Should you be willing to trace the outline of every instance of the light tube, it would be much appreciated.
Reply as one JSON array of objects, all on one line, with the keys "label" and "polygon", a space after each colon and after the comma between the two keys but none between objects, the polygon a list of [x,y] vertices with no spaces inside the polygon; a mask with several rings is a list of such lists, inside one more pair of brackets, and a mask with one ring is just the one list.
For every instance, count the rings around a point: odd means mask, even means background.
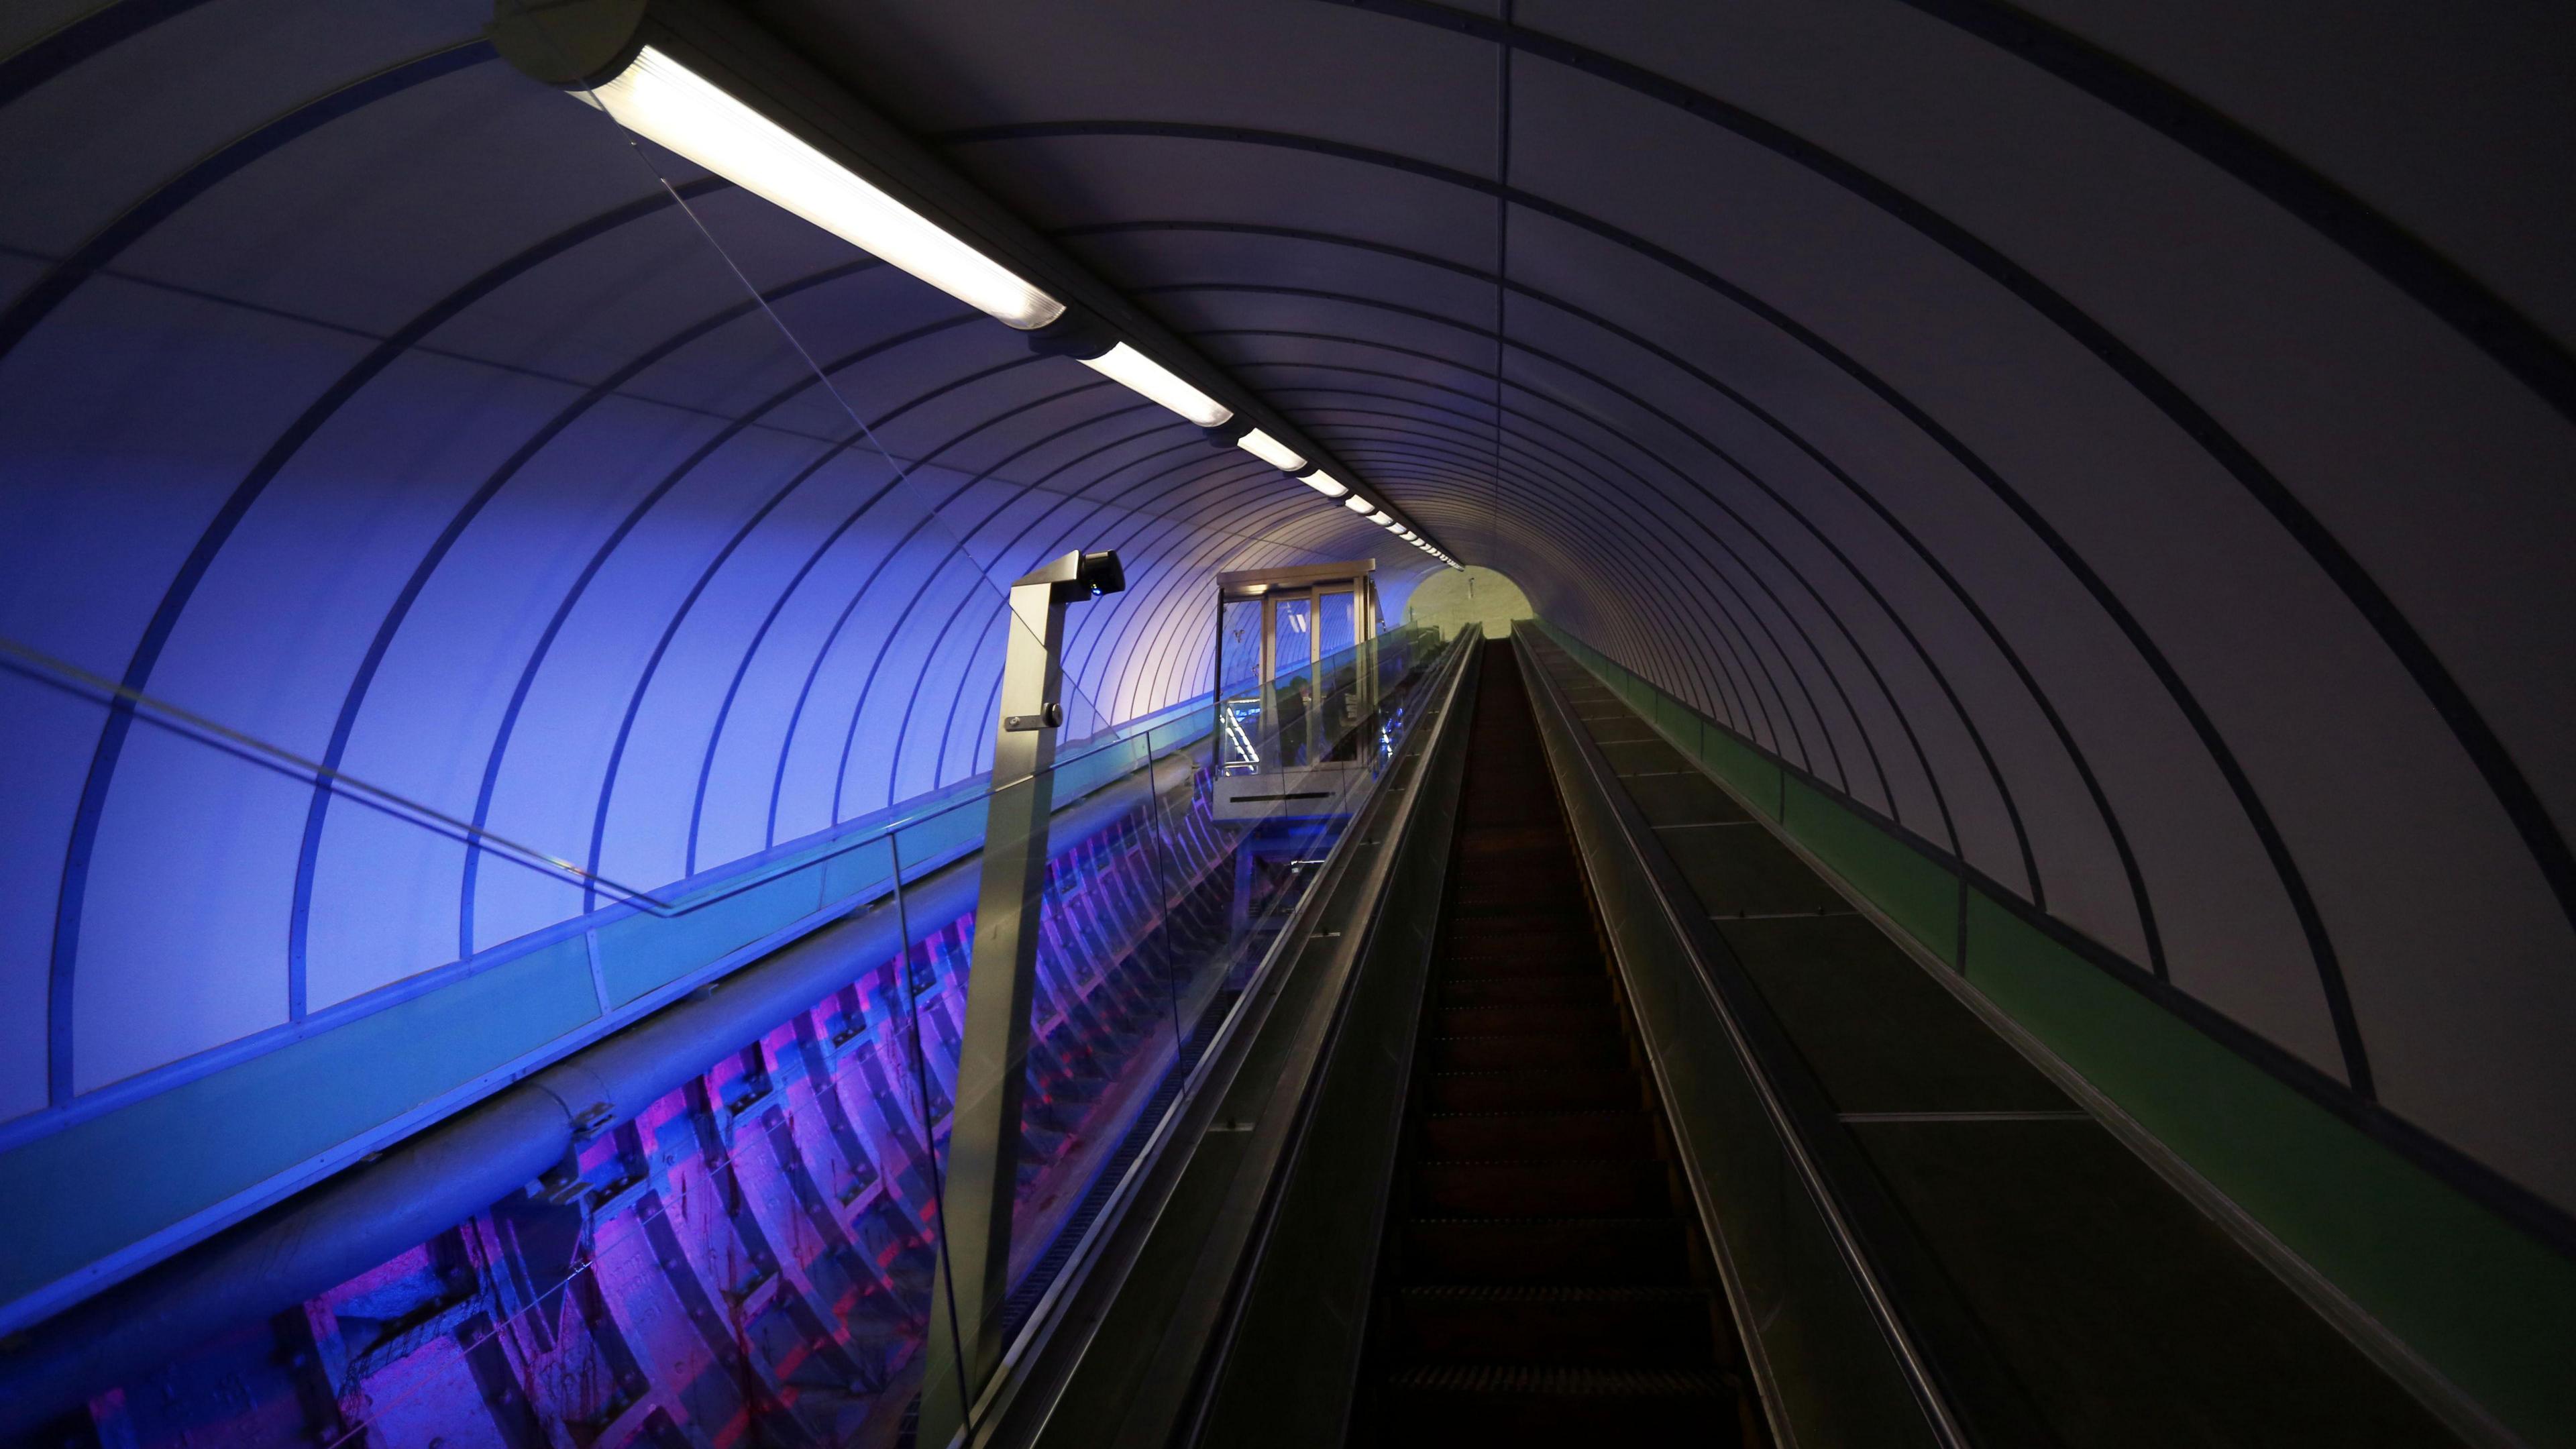
[{"label": "light tube", "polygon": [[1357,513],[1366,514],[1376,511],[1376,506],[1360,495],[1354,493],[1343,500],[1343,506]]},{"label": "light tube", "polygon": [[1324,469],[1319,468],[1302,476],[1298,480],[1320,492],[1327,498],[1338,499],[1348,495],[1351,490],[1334,478]]},{"label": "light tube", "polygon": [[1085,365],[1202,427],[1218,427],[1230,420],[1233,412],[1128,344],[1121,341],[1100,357],[1083,360]]},{"label": "light tube", "polygon": [[621,125],[832,233],[950,295],[1020,330],[1037,329],[1064,314],[1064,305],[879,189],[670,56],[646,45],[623,72],[576,97],[605,111]]},{"label": "light tube", "polygon": [[1279,469],[1294,474],[1307,467],[1306,459],[1264,432],[1256,428],[1237,441],[1237,446]]},{"label": "light tube", "polygon": [[1391,515],[1380,509],[1369,516],[1369,521],[1380,526],[1392,526],[1393,521]]}]

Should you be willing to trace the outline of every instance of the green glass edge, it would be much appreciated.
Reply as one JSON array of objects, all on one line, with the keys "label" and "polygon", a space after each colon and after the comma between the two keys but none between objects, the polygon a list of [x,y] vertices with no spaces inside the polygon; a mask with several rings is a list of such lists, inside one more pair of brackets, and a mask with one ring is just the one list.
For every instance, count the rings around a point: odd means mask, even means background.
[{"label": "green glass edge", "polygon": [[[2576,1343],[2576,1265],[2048,937],[1982,890],[1970,890],[1965,934],[1969,981],[2360,1307],[2529,1443],[2549,1449],[2576,1449],[2576,1380],[2568,1346]],[[1701,764],[1761,807],[1778,791],[1782,826],[1942,960],[1957,964],[1961,938],[1956,877],[1902,839],[1801,782],[1720,725],[1701,716]],[[1543,619],[1543,629],[1613,689],[1651,719],[1667,708],[1697,712]]]},{"label": "green glass edge", "polygon": [[2313,1101],[2116,980],[1979,891],[1970,896],[1969,980],[2288,1247],[2459,1386],[2536,1445],[2576,1446],[2576,1372],[2569,1371],[2569,1345],[2576,1345],[2576,1267]]},{"label": "green glass edge", "polygon": [[1792,779],[1785,784],[1783,825],[1790,834],[1941,959],[1955,966],[1958,961],[1958,878],[1950,869],[1803,782]]}]

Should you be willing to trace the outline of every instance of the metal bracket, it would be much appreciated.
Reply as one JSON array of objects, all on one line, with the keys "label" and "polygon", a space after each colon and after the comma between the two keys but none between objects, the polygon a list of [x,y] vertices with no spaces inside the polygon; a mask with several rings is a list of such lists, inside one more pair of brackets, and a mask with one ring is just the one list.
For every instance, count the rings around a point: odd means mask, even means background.
[{"label": "metal bracket", "polygon": [[1003,729],[1008,732],[1025,732],[1059,727],[1064,719],[1060,704],[1050,701],[1045,704],[1040,712],[1034,715],[1008,715],[1003,718]]},{"label": "metal bracket", "polygon": [[525,1193],[531,1200],[557,1207],[579,1207],[587,1196],[592,1186],[587,1180],[578,1160],[578,1149],[577,1145],[568,1147],[561,1161],[528,1186]]}]

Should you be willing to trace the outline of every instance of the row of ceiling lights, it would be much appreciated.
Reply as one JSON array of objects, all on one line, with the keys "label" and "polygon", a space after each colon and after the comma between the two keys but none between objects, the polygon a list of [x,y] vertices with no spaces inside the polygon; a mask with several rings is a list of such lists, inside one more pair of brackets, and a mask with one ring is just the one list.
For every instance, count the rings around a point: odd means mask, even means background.
[{"label": "row of ceiling lights", "polygon": [[[1023,332],[1066,332],[1073,323],[1065,305],[837,162],[674,58],[648,44],[614,77],[574,91],[624,126]],[[1234,421],[1233,411],[1125,341],[1096,335],[1048,348],[1074,357],[1103,375],[1205,429],[1224,430]],[[1449,566],[1457,562],[1373,501],[1257,427],[1233,437],[1234,444]]]}]

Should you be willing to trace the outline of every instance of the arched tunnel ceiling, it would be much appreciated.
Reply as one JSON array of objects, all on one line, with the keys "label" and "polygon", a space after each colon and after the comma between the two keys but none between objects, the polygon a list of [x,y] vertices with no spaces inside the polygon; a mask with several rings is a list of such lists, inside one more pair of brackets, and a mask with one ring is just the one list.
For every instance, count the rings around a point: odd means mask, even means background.
[{"label": "arched tunnel ceiling", "polygon": [[1253,384],[1377,480],[1463,556],[1523,579],[1541,610],[1779,754],[2370,1098],[2568,1202],[2576,1161],[2560,1131],[2501,1103],[2567,1100],[2571,1079],[2549,1042],[2572,1018],[2568,759],[2550,741],[2569,691],[2560,569],[2572,521],[2571,279],[2547,237],[2571,215],[2569,179],[2546,158],[2576,117],[2560,87],[2571,27],[2499,8],[2426,36],[2406,17],[2270,10],[2258,32],[2217,8],[2077,6],[2043,17],[1985,4],[1682,5],[872,6],[769,0],[760,12]]},{"label": "arched tunnel ceiling", "polygon": [[[1692,5],[764,0],[748,9],[1202,349],[1461,556],[1519,579],[1543,615],[2269,1044],[2283,1069],[2561,1209],[2576,1205],[2576,950],[2565,560],[2576,550],[2576,278],[2566,266],[2576,22],[2500,3],[2445,11],[1903,0]],[[996,583],[1069,546],[1121,547],[1134,587],[1079,619],[1070,658],[1094,719],[1127,719],[1205,688],[1211,570],[1380,552],[1394,613],[1416,557],[1282,477],[781,212],[646,148],[491,58],[469,1],[132,0],[16,7],[1,34],[0,634],[619,878],[661,884],[798,839],[980,769],[1002,628]],[[0,678],[12,718],[0,1117],[53,1108],[578,913],[583,901],[171,740],[25,670]]]}]

